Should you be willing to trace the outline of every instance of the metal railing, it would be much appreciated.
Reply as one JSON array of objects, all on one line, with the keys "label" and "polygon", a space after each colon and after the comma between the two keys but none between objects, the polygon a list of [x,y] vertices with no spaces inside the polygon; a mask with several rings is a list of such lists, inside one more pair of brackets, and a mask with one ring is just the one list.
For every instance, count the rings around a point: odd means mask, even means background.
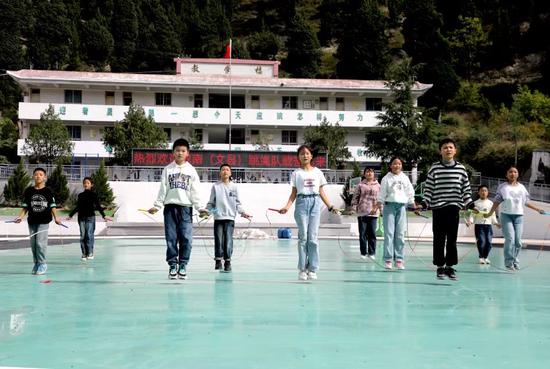
[{"label": "metal railing", "polygon": [[[546,184],[535,183],[531,183],[524,181],[520,181],[526,188],[528,190],[531,200],[545,202],[550,202],[550,185]],[[498,186],[507,180],[503,178],[498,178],[481,176],[479,184],[483,184],[487,186],[489,190],[490,194],[494,195],[496,193]],[[478,188],[473,188],[474,193]]]}]

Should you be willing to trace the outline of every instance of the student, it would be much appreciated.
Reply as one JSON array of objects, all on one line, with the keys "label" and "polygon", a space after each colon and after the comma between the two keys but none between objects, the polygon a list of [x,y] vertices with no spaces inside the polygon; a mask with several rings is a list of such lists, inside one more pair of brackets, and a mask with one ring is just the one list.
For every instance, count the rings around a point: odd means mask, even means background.
[{"label": "student", "polygon": [[356,187],[352,200],[352,205],[357,215],[359,235],[360,250],[361,258],[365,259],[368,257],[374,260],[376,251],[376,233],[377,223],[380,211],[377,201],[380,190],[380,185],[375,177],[374,168],[366,167],[363,173],[363,179]]},{"label": "student", "polygon": [[220,181],[216,182],[212,187],[209,201],[207,205],[207,210],[214,215],[215,264],[215,270],[222,270],[222,260],[224,260],[223,268],[225,272],[231,272],[231,258],[233,250],[233,243],[234,221],[237,212],[243,217],[247,219],[252,218],[243,209],[240,201],[237,186],[233,183],[231,175],[231,166],[223,163],[220,167]]},{"label": "student", "polygon": [[200,208],[199,188],[200,180],[195,168],[187,161],[189,154],[189,144],[187,140],[180,138],[173,143],[173,151],[174,161],[163,169],[160,187],[154,206],[148,212],[153,215],[164,206],[164,218],[165,236],[167,245],[166,260],[169,266],[169,279],[187,279],[187,265],[189,261],[192,247],[192,219],[193,207],[198,210],[201,216],[207,215],[207,211]]},{"label": "student", "polygon": [[56,224],[61,224],[61,220],[58,217],[56,211],[56,205],[53,193],[50,188],[46,187],[46,182],[47,176],[44,168],[38,167],[33,172],[34,185],[26,189],[24,193],[24,200],[21,210],[14,223],[20,223],[28,212],[28,227],[30,235],[30,241],[34,264],[32,270],[32,274],[42,275],[46,273],[47,269],[46,258],[48,239],[48,234],[49,224],[52,220],[52,215]]},{"label": "student", "polygon": [[465,223],[468,227],[472,224],[474,224],[474,228],[480,264],[490,264],[490,261],[488,257],[492,247],[492,241],[493,231],[492,226],[493,224],[500,228],[500,224],[499,224],[495,214],[488,218],[483,217],[488,214],[493,205],[492,201],[488,199],[489,192],[487,185],[480,185],[478,189],[479,200],[474,201],[474,208],[480,213],[476,214],[471,214]]},{"label": "student", "polygon": [[97,194],[92,190],[93,184],[93,180],[89,177],[85,177],[83,180],[83,185],[84,191],[79,194],[76,207],[71,211],[66,219],[71,220],[74,214],[78,212],[78,222],[80,230],[80,242],[82,254],[81,259],[82,261],[94,259],[94,236],[96,223],[95,214],[95,210],[99,211],[102,217],[106,221],[112,221],[112,217],[106,216],[99,202]]},{"label": "student", "polygon": [[404,262],[404,257],[405,233],[407,225],[406,205],[410,204],[416,209],[414,202],[414,189],[408,177],[402,173],[402,160],[398,157],[393,157],[390,161],[390,171],[383,177],[380,188],[380,192],[378,196],[378,206],[383,208],[384,244],[384,260],[386,269],[392,269],[392,262],[395,261],[396,268],[401,270],[405,269]]},{"label": "student", "polygon": [[511,166],[508,170],[506,176],[507,182],[503,183],[498,186],[497,191],[492,208],[485,217],[490,218],[501,204],[500,217],[503,236],[505,240],[503,249],[504,257],[504,263],[507,270],[514,271],[519,270],[519,253],[522,246],[521,238],[523,231],[523,222],[524,206],[536,211],[543,215],[545,211],[530,203],[529,193],[523,185],[518,182],[519,173],[515,166]]},{"label": "student", "polygon": [[295,200],[296,201],[294,216],[298,227],[298,254],[299,258],[298,262],[299,276],[299,280],[316,280],[319,266],[319,256],[317,235],[320,224],[321,199],[331,212],[335,213],[339,212],[330,203],[324,191],[323,186],[327,184],[324,174],[317,168],[312,166],[313,154],[312,150],[306,145],[301,145],[297,151],[298,158],[300,162],[300,168],[294,171],[291,176],[291,180],[292,190],[286,205],[278,212],[285,215]]},{"label": "student", "polygon": [[[466,208],[470,208],[474,206],[471,196],[470,184],[465,167],[454,159],[456,152],[455,142],[448,137],[439,142],[439,148],[442,160],[433,164],[428,173],[424,188],[424,203],[426,207],[432,209],[433,219],[433,264],[437,266],[436,277],[442,280],[446,275],[452,280],[457,280],[456,271],[454,267],[458,262],[458,255],[456,242],[459,222],[459,210]],[[471,210],[476,213],[476,209]]]}]

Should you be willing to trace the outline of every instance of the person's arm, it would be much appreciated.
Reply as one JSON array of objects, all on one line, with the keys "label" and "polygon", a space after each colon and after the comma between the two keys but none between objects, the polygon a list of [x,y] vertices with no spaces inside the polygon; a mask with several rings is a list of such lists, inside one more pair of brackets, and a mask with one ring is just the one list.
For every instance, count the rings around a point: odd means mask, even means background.
[{"label": "person's arm", "polygon": [[357,207],[359,203],[359,201],[361,197],[361,184],[358,184],[354,191],[352,199],[351,204],[353,207]]},{"label": "person's arm", "polygon": [[63,223],[62,222],[61,219],[58,218],[57,211],[56,207],[52,207],[51,210],[52,215],[55,223],[59,225]]},{"label": "person's arm", "polygon": [[79,194],[77,200],[77,202],[74,208],[69,213],[66,219],[69,220],[78,212],[79,205],[79,201],[81,194]]},{"label": "person's arm", "polygon": [[324,186],[321,186],[319,189],[319,194],[322,200],[327,207],[329,211],[336,214],[337,212],[338,214],[338,209],[334,208],[334,206],[330,204],[330,202],[324,191]]},{"label": "person's arm", "polygon": [[238,189],[235,185],[236,203],[236,209],[239,214],[243,217],[250,220],[252,217],[244,210],[240,201],[240,198]]},{"label": "person's arm", "polygon": [[166,183],[167,172],[166,168],[164,168],[161,177],[161,181],[159,190],[156,201],[155,202],[153,207],[148,210],[149,214],[154,214],[160,210],[163,207],[166,196],[167,191],[166,188],[167,184]]},{"label": "person's arm", "polygon": [[284,214],[287,213],[287,212],[296,198],[297,194],[297,189],[293,185],[292,190],[286,205],[282,208],[279,211],[280,214]]},{"label": "person's arm", "polygon": [[14,222],[17,223],[21,223],[21,222],[27,213],[28,212],[27,208],[21,208],[21,209],[18,216],[15,218]]},{"label": "person's arm", "polygon": [[494,215],[495,212],[498,208],[500,204],[500,200],[499,202],[496,198],[495,201],[494,200],[493,205],[488,213],[483,215],[485,218],[489,218]]},{"label": "person's arm", "polygon": [[543,214],[545,213],[544,209],[542,209],[538,207],[537,206],[530,202],[526,202],[525,205],[527,207],[539,213],[539,214]]},{"label": "person's arm", "polygon": [[211,186],[211,191],[209,200],[206,206],[206,210],[209,212],[212,212],[216,207],[216,197],[215,184]]},{"label": "person's arm", "polygon": [[382,207],[385,202],[385,201],[387,194],[387,178],[385,175],[382,179],[380,186],[380,188],[377,201],[379,209],[380,208],[383,208]]},{"label": "person's arm", "polygon": [[430,169],[428,173],[426,181],[424,183],[424,190],[423,194],[422,205],[425,209],[429,208],[432,201],[433,193],[435,186],[434,173],[433,175],[434,170]]}]

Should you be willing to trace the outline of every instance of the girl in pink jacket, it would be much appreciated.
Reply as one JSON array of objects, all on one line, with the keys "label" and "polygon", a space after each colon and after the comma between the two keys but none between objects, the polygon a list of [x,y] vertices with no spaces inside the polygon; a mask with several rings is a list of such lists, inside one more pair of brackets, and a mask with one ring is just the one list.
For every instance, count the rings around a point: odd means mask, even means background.
[{"label": "girl in pink jacket", "polygon": [[356,188],[353,196],[352,203],[358,218],[359,239],[361,258],[365,259],[368,257],[374,260],[376,251],[376,231],[377,223],[380,212],[379,206],[377,200],[380,190],[380,185],[375,177],[374,168],[366,167],[363,174],[364,179],[359,184]]}]

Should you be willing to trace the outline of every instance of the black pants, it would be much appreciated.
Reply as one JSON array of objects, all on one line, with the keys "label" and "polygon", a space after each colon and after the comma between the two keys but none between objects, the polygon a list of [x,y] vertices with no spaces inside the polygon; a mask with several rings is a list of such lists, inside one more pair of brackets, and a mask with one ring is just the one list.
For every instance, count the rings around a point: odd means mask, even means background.
[{"label": "black pants", "polygon": [[433,218],[433,264],[439,267],[445,266],[455,266],[458,262],[458,257],[456,241],[457,237],[459,221],[459,207],[452,205],[432,210]]},{"label": "black pants", "polygon": [[375,255],[376,251],[376,232],[378,217],[360,216],[358,219],[358,224],[360,247],[360,251],[361,255]]}]

